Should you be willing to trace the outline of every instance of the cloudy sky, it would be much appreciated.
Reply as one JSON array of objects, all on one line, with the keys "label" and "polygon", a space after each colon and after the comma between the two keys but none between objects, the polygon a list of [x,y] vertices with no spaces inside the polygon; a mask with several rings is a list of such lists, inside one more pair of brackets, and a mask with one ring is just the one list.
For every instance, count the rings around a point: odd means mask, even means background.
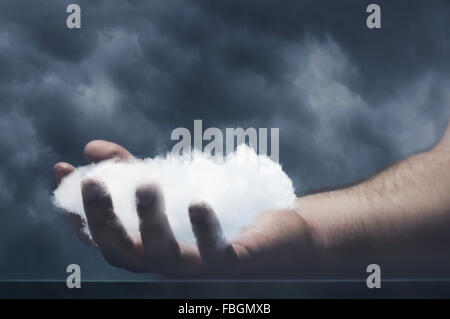
[{"label": "cloudy sky", "polygon": [[65,278],[65,266],[71,263],[81,264],[85,278],[133,278],[137,276],[107,266],[98,252],[80,244],[64,219],[52,206],[49,199],[54,185],[51,170],[54,163],[63,160],[79,165],[86,163],[81,150],[88,141],[100,138],[120,143],[137,155],[151,156],[169,151],[174,144],[170,139],[171,130],[180,126],[192,128],[194,119],[202,119],[204,127],[280,127],[280,162],[293,180],[298,193],[343,184],[369,176],[397,160],[433,145],[443,130],[450,111],[450,3],[446,1],[376,1],[382,8],[382,29],[370,30],[365,26],[367,1],[319,1],[315,0],[261,1],[232,0],[224,1],[146,1],[142,0],[76,1],[82,8],[82,30],[69,30],[65,25],[67,5],[73,1],[43,0],[39,1],[1,0],[0,5],[0,214],[0,278]]}]

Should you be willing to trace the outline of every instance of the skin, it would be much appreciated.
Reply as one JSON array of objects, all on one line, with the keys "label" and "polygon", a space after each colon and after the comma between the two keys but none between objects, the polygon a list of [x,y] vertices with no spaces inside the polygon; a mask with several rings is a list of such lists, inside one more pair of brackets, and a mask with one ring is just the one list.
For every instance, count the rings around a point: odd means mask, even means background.
[{"label": "skin", "polygon": [[[127,233],[114,213],[111,198],[105,186],[100,180],[85,180],[82,185],[83,202],[92,239],[82,232],[83,222],[77,215],[66,212],[67,217],[82,242],[98,248],[107,262],[114,266],[136,272],[151,272],[173,277],[270,277],[359,276],[365,273],[365,267],[371,263],[381,264],[386,275],[444,275],[449,273],[450,259],[447,254],[450,218],[450,125],[438,144],[430,150],[410,157],[400,162],[359,184],[345,189],[299,197],[295,208],[264,212],[260,214],[253,225],[245,229],[236,240],[229,242],[224,238],[220,224],[212,208],[205,202],[193,203],[187,210],[198,247],[186,246],[176,241],[164,210],[164,195],[156,184],[141,185],[136,191],[137,209],[140,222],[140,234],[132,237]],[[126,161],[133,159],[133,155],[119,145],[106,141],[94,140],[85,147],[86,158],[92,162],[115,158]],[[54,165],[54,176],[57,184],[75,169],[72,165],[62,162]]]}]

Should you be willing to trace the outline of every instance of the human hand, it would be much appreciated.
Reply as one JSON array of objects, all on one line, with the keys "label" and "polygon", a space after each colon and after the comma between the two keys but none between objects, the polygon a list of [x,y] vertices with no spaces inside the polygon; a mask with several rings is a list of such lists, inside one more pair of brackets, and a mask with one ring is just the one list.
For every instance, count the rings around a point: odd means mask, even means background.
[{"label": "human hand", "polygon": [[[88,225],[92,239],[83,230],[86,222],[77,215],[66,213],[78,236],[83,243],[98,247],[107,262],[114,266],[136,272],[149,272],[175,276],[230,276],[234,277],[268,275],[275,277],[281,276],[281,272],[294,269],[298,259],[304,257],[304,252],[312,245],[306,225],[295,209],[269,211],[259,214],[254,225],[243,230],[239,237],[230,243],[225,239],[218,219],[212,208],[206,202],[191,204],[187,211],[197,243],[197,247],[187,245],[177,242],[164,211],[164,195],[156,184],[141,185],[136,191],[137,209],[140,225],[140,233],[129,235],[114,212],[111,198],[104,184],[100,181],[91,179],[83,182],[82,189],[83,201]],[[120,145],[104,141],[93,141],[86,146],[85,155],[92,163],[112,158],[123,160],[130,160],[134,157]],[[57,184],[75,169],[71,164],[60,162],[53,167]]]}]

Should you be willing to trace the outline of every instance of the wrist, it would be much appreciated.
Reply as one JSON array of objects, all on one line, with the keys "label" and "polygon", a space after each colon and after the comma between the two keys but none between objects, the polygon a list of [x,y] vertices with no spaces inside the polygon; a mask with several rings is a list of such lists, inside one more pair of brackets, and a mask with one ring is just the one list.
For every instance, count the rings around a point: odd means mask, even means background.
[{"label": "wrist", "polygon": [[326,249],[328,240],[326,234],[326,229],[320,226],[320,223],[317,222],[314,217],[319,217],[319,213],[320,214],[324,212],[317,211],[317,207],[320,202],[316,195],[310,195],[306,196],[297,198],[296,203],[295,211],[296,213],[302,221],[303,225],[303,231],[307,234],[308,240],[312,249],[317,250],[321,250]]}]

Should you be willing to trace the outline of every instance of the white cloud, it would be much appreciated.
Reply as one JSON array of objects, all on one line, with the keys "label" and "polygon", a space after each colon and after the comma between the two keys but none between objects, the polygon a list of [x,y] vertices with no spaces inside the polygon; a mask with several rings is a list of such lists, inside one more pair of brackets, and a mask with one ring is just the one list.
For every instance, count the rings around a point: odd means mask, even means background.
[{"label": "white cloud", "polygon": [[283,171],[280,165],[272,161],[266,156],[258,155],[250,148],[243,144],[222,163],[216,162],[200,153],[194,153],[192,160],[182,161],[169,155],[164,158],[160,157],[129,162],[118,162],[113,160],[78,168],[77,171],[65,178],[54,193],[54,202],[56,206],[77,214],[85,218],[82,202],[80,183],[87,178],[95,178],[105,183],[112,197],[114,210],[130,233],[138,231],[138,221],[134,196],[136,188],[143,183],[157,182],[162,189],[165,199],[166,212],[175,234],[179,241],[193,243],[194,239],[188,217],[188,206],[191,201],[207,201],[214,209],[222,224],[224,232],[228,239],[236,238],[243,226],[249,226],[256,214],[265,210],[276,209],[293,206],[295,199],[295,194],[291,180]]}]

